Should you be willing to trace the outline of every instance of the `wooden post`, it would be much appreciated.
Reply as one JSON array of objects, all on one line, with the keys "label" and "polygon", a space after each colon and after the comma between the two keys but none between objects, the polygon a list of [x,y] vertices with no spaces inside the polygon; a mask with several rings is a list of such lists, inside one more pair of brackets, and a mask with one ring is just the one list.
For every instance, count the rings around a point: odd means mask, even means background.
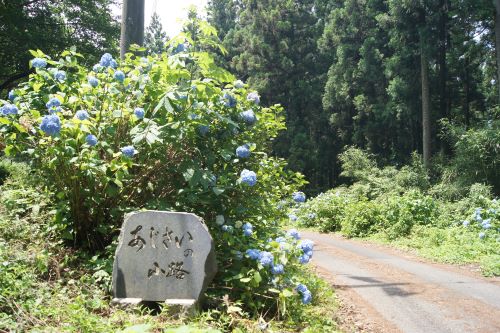
[{"label": "wooden post", "polygon": [[144,14],[145,0],[123,0],[120,46],[120,57],[123,59],[131,44],[143,45],[144,37]]}]

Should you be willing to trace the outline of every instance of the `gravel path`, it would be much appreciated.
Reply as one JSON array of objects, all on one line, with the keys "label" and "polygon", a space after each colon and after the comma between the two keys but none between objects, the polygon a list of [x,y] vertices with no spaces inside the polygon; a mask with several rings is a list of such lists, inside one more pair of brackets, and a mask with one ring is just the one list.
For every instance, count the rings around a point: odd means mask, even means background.
[{"label": "gravel path", "polygon": [[363,323],[354,323],[348,330],[356,331],[421,333],[446,332],[467,332],[496,333],[500,332],[500,279],[487,279],[467,271],[452,266],[429,263],[391,249],[362,242],[344,239],[339,236],[303,231],[301,237],[312,239],[315,243],[315,253],[312,261],[318,268],[322,276],[333,283],[344,305],[358,310],[357,315]]}]

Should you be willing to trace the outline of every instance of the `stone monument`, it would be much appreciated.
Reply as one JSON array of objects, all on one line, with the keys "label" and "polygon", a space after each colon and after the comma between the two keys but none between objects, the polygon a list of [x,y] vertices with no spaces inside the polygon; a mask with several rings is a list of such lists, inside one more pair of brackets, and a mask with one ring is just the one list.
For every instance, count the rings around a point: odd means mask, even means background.
[{"label": "stone monument", "polygon": [[206,226],[198,216],[189,213],[158,211],[142,211],[128,214],[125,218],[120,234],[113,267],[113,287],[114,301],[120,303],[137,303],[141,301],[159,301],[171,304],[190,305],[199,300],[207,286],[213,278],[217,270],[213,240]]}]

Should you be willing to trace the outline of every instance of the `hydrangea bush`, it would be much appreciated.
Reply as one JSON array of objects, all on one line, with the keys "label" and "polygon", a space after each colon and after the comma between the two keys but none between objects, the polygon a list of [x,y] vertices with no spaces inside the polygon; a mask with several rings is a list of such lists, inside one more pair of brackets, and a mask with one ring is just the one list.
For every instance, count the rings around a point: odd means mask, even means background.
[{"label": "hydrangea bush", "polygon": [[[31,67],[35,70],[28,81],[11,92],[9,101],[0,100],[0,141],[4,141],[6,155],[26,157],[39,171],[41,180],[54,195],[58,210],[55,223],[62,235],[76,246],[93,250],[103,248],[115,238],[125,212],[140,209],[153,209],[192,212],[203,218],[210,230],[216,243],[220,268],[216,284],[227,286],[223,289],[256,309],[278,299],[282,305],[285,299],[294,295],[305,303],[312,301],[307,289],[296,292],[300,278],[297,274],[312,255],[313,243],[301,239],[295,230],[288,234],[280,229],[280,221],[287,218],[286,213],[278,204],[284,197],[291,201],[292,195],[305,182],[300,174],[285,171],[286,162],[268,155],[270,143],[285,126],[281,106],[261,107],[259,95],[226,71],[216,66],[213,58],[192,40],[213,40],[214,30],[204,23],[199,30],[201,37],[184,34],[172,40],[169,53],[141,58],[129,53],[122,62],[107,54],[103,55],[100,62],[88,68],[81,64],[84,57],[73,50],[65,51],[59,59],[53,59],[39,51],[32,51]],[[300,193],[292,197],[301,203],[306,198]]]}]

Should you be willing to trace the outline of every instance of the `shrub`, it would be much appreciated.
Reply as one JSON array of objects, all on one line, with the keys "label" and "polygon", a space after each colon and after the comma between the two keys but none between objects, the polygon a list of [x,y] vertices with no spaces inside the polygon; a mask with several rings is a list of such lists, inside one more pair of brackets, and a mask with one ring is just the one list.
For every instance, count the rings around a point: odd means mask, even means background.
[{"label": "shrub", "polygon": [[438,215],[438,208],[436,202],[433,198],[424,195],[417,191],[410,191],[401,196],[389,196],[381,200],[382,213],[383,217],[381,226],[381,230],[389,239],[393,239],[409,235],[414,225],[428,225],[436,222]]},{"label": "shrub", "polygon": [[[243,300],[252,310],[274,303],[277,295],[281,305],[290,296],[296,295],[294,275],[300,272],[299,258],[305,253],[298,246],[301,241],[288,237],[274,242],[281,233],[279,225],[286,212],[277,208],[281,198],[289,198],[304,183],[303,176],[285,170],[285,161],[267,156],[270,143],[285,126],[281,106],[262,107],[257,93],[244,86],[233,84],[234,76],[217,66],[209,53],[199,50],[216,47],[215,30],[206,23],[195,19],[188,32],[172,40],[169,54],[140,58],[128,53],[124,61],[115,61],[110,54],[103,55],[100,63],[89,69],[79,64],[83,56],[73,50],[64,52],[59,60],[52,59],[40,51],[31,51],[39,60],[28,81],[16,89],[14,102],[1,101],[0,133],[7,155],[27,157],[40,175],[41,183],[52,192],[57,211],[55,222],[75,246],[100,250],[111,241],[122,221],[124,212],[143,208],[192,212],[203,218],[215,239],[221,269],[217,280],[220,286],[227,285],[233,296]],[[253,259],[247,251],[252,249],[266,255],[267,262],[260,255]],[[237,149],[243,145],[250,151],[244,156],[237,156]],[[195,40],[207,44],[196,45]]]},{"label": "shrub", "polygon": [[299,221],[302,226],[311,227],[317,227],[321,232],[338,231],[341,229],[341,218],[343,217],[345,208],[349,201],[349,196],[344,188],[336,188],[338,189],[328,191],[317,196],[314,199],[307,202],[302,206],[299,212]]},{"label": "shrub", "polygon": [[443,121],[443,125],[446,137],[452,143],[454,150],[454,157],[452,161],[452,167],[456,172],[456,180],[466,187],[474,183],[485,183],[491,185],[496,194],[500,194],[500,148],[498,144],[500,141],[500,119],[493,119],[488,121],[482,126],[466,129]]},{"label": "shrub", "polygon": [[376,232],[378,225],[381,223],[382,217],[380,212],[382,208],[375,202],[361,197],[359,200],[350,202],[345,208],[344,215],[341,220],[342,233],[349,237],[364,237]]}]

